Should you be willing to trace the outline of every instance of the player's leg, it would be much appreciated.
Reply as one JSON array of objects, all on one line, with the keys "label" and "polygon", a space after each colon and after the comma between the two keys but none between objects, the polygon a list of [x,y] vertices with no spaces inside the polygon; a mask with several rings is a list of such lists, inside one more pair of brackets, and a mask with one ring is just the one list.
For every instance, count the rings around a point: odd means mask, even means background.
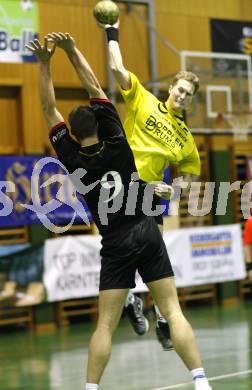
[{"label": "player's leg", "polygon": [[190,370],[195,380],[195,390],[210,390],[208,383],[203,370],[199,353],[192,328],[185,318],[181,310],[173,277],[174,275],[164,242],[156,223],[151,217],[145,223],[145,230],[143,229],[141,258],[138,263],[138,270],[143,280],[148,286],[152,294],[153,299],[158,306],[162,315],[169,324],[172,339],[174,347],[177,352]]},{"label": "player's leg", "polygon": [[126,311],[131,324],[135,332],[139,335],[143,335],[148,331],[149,327],[149,323],[146,317],[144,316],[143,311],[143,303],[142,299],[134,294],[130,291],[129,292],[126,299],[125,304]]},{"label": "player's leg", "polygon": [[[127,315],[134,330],[138,335],[142,335],[146,333],[149,328],[149,324],[147,319],[143,313],[143,304],[142,299],[138,297],[129,290],[127,297],[125,301],[125,306]],[[136,225],[124,234],[121,240],[127,247],[127,252],[128,262],[134,264],[134,268],[137,260],[137,255],[135,251],[134,244],[132,248],[132,244],[135,240],[136,235],[138,230],[138,226]],[[118,247],[118,240],[116,244]]]},{"label": "player's leg", "polygon": [[100,291],[99,298],[99,312],[97,325],[96,329],[91,338],[88,355],[87,378],[87,382],[86,389],[99,388],[91,385],[99,384],[101,377],[110,357],[112,341],[112,335],[116,328],[120,319],[124,305],[125,299],[129,289],[112,289],[110,290],[106,290]]},{"label": "player's leg", "polygon": [[175,285],[174,278],[165,278],[147,283],[152,295],[162,314],[169,324],[173,344],[174,348],[184,362],[187,367],[192,373],[195,383],[195,390],[209,390],[211,389],[205,376],[194,333],[189,323],[184,316],[180,307],[178,299],[177,292]]},{"label": "player's leg", "polygon": [[101,260],[99,306],[99,314],[97,327],[91,339],[89,349],[87,375],[87,384],[86,389],[92,389],[95,384],[94,390],[98,389],[97,385],[99,382],[103,372],[110,357],[112,335],[120,319],[124,305],[129,289],[135,287],[135,278],[137,258],[137,254],[135,242],[138,229],[137,223],[123,225],[119,228],[112,231],[107,236],[103,237],[101,253]]},{"label": "player's leg", "polygon": [[[156,316],[156,336],[159,342],[162,346],[163,350],[169,350],[173,349],[172,340],[171,338],[169,326],[166,320],[162,315],[159,310],[158,306],[154,303],[154,308]],[[163,219],[162,215],[159,216],[155,218],[155,219],[158,225],[159,230],[162,236],[163,234]],[[159,198],[157,201],[160,202]]]}]

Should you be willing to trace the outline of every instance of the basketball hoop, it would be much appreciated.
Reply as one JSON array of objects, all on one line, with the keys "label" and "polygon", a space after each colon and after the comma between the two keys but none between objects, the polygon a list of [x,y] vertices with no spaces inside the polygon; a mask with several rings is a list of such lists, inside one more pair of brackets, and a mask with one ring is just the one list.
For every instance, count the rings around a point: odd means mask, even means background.
[{"label": "basketball hoop", "polygon": [[228,112],[223,114],[223,116],[230,127],[231,127],[235,142],[236,141],[241,142],[245,142],[248,140],[248,136],[250,128],[252,124],[252,112]]}]

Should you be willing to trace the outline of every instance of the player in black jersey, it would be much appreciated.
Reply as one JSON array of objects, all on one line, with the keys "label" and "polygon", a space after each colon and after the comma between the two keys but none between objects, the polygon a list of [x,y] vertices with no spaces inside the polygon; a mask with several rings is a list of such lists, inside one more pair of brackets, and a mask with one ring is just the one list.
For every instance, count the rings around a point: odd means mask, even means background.
[{"label": "player in black jersey", "polygon": [[36,55],[40,64],[40,94],[44,117],[50,131],[50,140],[60,160],[74,177],[75,170],[82,168],[83,175],[79,186],[102,236],[101,264],[99,294],[99,313],[97,327],[90,341],[88,360],[86,390],[97,390],[102,375],[110,356],[112,335],[120,319],[128,289],[135,287],[135,273],[137,269],[143,280],[148,286],[162,313],[169,322],[174,341],[174,347],[189,369],[195,373],[201,370],[201,361],[192,329],[182,314],[178,300],[171,266],[164,243],[154,218],[146,216],[143,211],[142,200],[144,193],[143,186],[139,185],[139,196],[140,202],[136,202],[135,213],[129,199],[136,172],[133,155],[125,137],[119,117],[114,107],[107,98],[86,60],[76,47],[73,38],[68,34],[57,33],[54,41],[65,50],[90,98],[90,107],[81,106],[71,112],[70,117],[71,131],[77,141],[71,137],[65,121],[56,108],[54,90],[50,72],[50,61],[55,47],[49,49],[47,37],[43,48],[38,40],[31,41],[26,47]]}]

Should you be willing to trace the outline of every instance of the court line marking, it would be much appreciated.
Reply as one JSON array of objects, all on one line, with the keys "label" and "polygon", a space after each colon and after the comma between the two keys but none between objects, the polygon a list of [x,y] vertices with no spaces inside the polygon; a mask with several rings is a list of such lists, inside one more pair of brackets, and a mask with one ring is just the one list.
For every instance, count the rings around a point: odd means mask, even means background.
[{"label": "court line marking", "polygon": [[[252,369],[248,370],[233,373],[221,375],[213,377],[208,378],[209,381],[216,381],[216,380],[228,378],[247,374],[252,373]],[[165,390],[181,388],[192,384],[194,382],[188,382],[184,383],[180,383],[180,384],[157,388],[153,389],[156,390]]]}]

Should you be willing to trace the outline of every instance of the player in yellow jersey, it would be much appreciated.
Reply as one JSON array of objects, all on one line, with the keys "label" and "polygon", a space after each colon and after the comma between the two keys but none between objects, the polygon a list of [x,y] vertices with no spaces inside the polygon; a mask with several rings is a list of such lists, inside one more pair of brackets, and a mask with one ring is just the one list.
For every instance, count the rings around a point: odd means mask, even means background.
[{"label": "player in yellow jersey", "polygon": [[[195,88],[191,81],[180,78],[174,86],[170,87],[170,94],[168,100],[164,103],[160,102],[157,98],[143,87],[137,78],[133,73],[127,72],[127,79],[125,83],[121,83],[121,92],[126,104],[126,117],[124,125],[128,141],[133,151],[139,174],[141,179],[146,182],[157,181],[162,181],[165,168],[171,163],[177,164],[180,172],[195,175],[200,175],[200,161],[196,145],[192,135],[183,120],[182,110],[190,103],[194,94]],[[187,72],[180,72],[178,76],[183,77],[193,78],[192,74]],[[113,73],[117,75],[118,70]]]},{"label": "player in yellow jersey", "polygon": [[[102,26],[106,31],[108,41],[110,65],[116,80],[120,86],[120,90],[126,104],[126,116],[124,126],[127,138],[133,152],[137,169],[141,180],[148,182],[158,181],[155,192],[158,198],[157,205],[161,197],[169,198],[171,194],[169,186],[162,182],[165,168],[171,163],[177,164],[178,170],[185,181],[190,182],[191,175],[200,175],[200,160],[198,152],[193,136],[183,120],[183,112],[190,104],[199,87],[199,78],[191,72],[181,71],[175,76],[169,89],[169,95],[166,102],[159,101],[153,94],[146,90],[135,75],[127,70],[124,66],[118,40],[118,23],[113,26]],[[139,301],[137,306],[133,294],[129,293],[126,303],[134,329],[140,334],[144,333],[143,329],[145,324],[143,315],[141,315]],[[157,318],[156,335],[164,350],[172,349],[172,344],[168,325],[156,305],[155,308]],[[156,220],[162,233],[162,216],[158,216]],[[137,331],[138,327],[143,333]]]}]

